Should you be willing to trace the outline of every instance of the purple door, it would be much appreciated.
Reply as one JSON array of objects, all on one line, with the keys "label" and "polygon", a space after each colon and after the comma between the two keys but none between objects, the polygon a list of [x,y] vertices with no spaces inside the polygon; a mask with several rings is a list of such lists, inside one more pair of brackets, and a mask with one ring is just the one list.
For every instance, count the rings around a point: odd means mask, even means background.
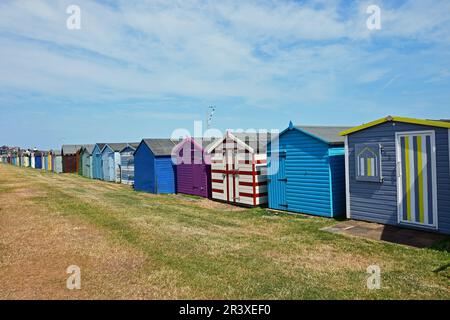
[{"label": "purple door", "polygon": [[193,190],[194,194],[200,195],[204,195],[203,189],[204,189],[203,183],[203,178],[204,174],[203,170],[203,166],[201,165],[195,164],[197,165],[192,165],[193,183]]}]

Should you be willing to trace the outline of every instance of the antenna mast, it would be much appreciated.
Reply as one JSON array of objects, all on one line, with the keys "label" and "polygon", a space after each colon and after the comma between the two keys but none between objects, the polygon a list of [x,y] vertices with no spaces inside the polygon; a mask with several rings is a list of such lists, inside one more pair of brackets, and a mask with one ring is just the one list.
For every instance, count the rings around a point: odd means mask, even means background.
[{"label": "antenna mast", "polygon": [[209,106],[208,109],[207,120],[206,125],[206,129],[210,129],[212,125],[212,122],[215,110],[216,110],[216,107],[214,106]]}]

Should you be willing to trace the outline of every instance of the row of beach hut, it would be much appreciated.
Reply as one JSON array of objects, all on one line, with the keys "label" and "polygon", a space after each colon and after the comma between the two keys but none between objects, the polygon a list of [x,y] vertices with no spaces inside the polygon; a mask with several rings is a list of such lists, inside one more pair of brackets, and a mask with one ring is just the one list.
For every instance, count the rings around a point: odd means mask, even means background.
[{"label": "row of beach hut", "polygon": [[58,172],[77,173],[88,178],[133,185],[135,190],[158,194],[175,193],[190,194],[238,205],[253,206],[267,206],[271,209],[333,218],[340,217],[450,234],[450,120],[426,120],[389,116],[354,128],[338,126],[297,126],[292,123],[276,136],[265,133],[234,132],[228,131],[223,137],[212,139],[187,138],[178,140],[168,139],[144,139],[140,142],[120,143],[99,143],[87,145],[63,145],[60,151],[20,151],[15,155],[0,156],[1,162]]},{"label": "row of beach hut", "polygon": [[61,151],[57,150],[45,151],[31,150],[20,150],[17,152],[8,154],[4,154],[0,155],[0,162],[7,163],[18,166],[28,167],[56,172],[57,173],[62,173],[62,160]]}]

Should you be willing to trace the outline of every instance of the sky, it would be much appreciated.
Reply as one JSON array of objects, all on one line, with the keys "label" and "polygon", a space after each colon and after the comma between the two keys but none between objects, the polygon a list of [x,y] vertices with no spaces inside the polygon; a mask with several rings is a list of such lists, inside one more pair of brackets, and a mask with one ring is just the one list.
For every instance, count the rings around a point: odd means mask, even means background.
[{"label": "sky", "polygon": [[[194,121],[205,121],[209,105],[217,107],[211,124],[217,129],[285,129],[290,121],[300,125],[356,125],[390,115],[435,119],[450,118],[450,0],[361,1],[327,0],[293,1],[166,0],[162,1],[106,0],[28,0],[15,1],[1,0],[0,5],[0,113],[1,127],[0,144],[46,149],[57,148],[62,144],[139,141],[143,138],[169,137],[175,129],[184,128],[193,133]],[[381,30],[368,30],[366,23],[370,15],[366,11],[369,5],[380,6]],[[70,15],[66,12],[68,5],[77,5],[80,9],[81,29],[69,30],[66,23]]]}]

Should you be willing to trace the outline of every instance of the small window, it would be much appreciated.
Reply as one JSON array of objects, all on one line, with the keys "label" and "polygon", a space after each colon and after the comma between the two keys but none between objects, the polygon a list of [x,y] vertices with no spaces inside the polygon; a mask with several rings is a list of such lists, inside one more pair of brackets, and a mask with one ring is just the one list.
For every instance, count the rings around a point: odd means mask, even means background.
[{"label": "small window", "polygon": [[355,144],[356,162],[356,181],[380,182],[383,180],[382,175],[382,148],[380,144]]}]

